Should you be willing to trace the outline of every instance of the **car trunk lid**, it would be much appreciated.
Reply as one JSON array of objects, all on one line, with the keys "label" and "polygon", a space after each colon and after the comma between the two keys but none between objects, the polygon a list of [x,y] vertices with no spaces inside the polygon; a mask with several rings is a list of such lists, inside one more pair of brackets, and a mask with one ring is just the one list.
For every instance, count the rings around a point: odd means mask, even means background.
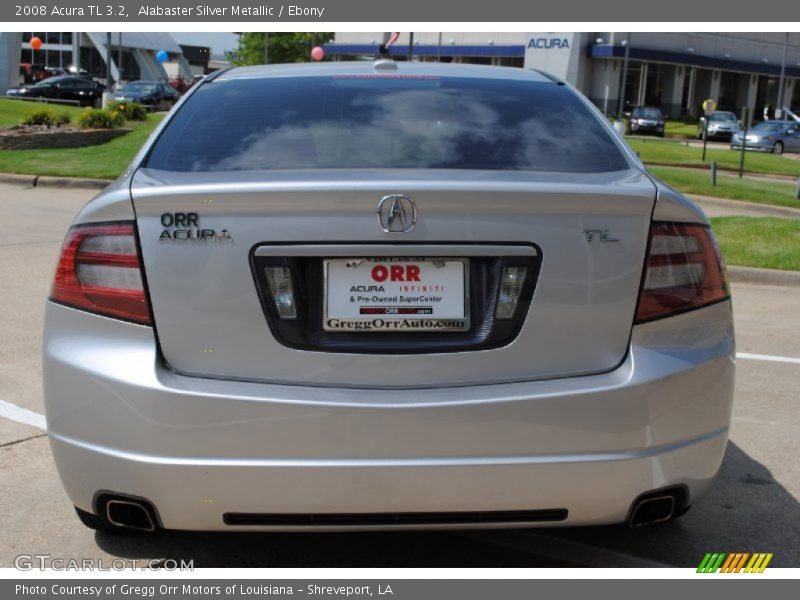
[{"label": "car trunk lid", "polygon": [[[176,371],[194,375],[291,384],[380,388],[450,386],[575,376],[607,371],[619,364],[626,354],[637,300],[655,195],[655,185],[639,170],[587,175],[437,170],[318,171],[276,172],[179,173],[141,169],[135,174],[131,189],[154,321],[164,359]],[[380,256],[463,259],[473,268],[497,273],[497,260],[523,260],[530,266],[531,298],[518,318],[516,330],[493,344],[482,343],[480,327],[491,329],[492,323],[471,321],[469,331],[380,332],[327,332],[329,344],[318,335],[307,345],[277,330],[267,302],[271,298],[260,261],[276,257],[312,265],[303,277],[309,288],[295,292],[322,295],[325,259],[372,258],[380,251]],[[375,213],[379,200],[389,194],[411,197],[418,211],[415,227],[406,233],[385,233]],[[491,283],[488,278],[468,288],[479,292]],[[315,307],[324,306],[320,297],[307,299]]]}]

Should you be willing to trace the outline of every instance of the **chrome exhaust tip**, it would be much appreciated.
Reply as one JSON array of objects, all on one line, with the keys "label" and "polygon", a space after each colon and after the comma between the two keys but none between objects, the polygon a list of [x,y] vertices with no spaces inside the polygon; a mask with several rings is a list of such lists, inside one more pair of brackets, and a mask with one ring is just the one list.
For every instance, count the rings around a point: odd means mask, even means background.
[{"label": "chrome exhaust tip", "polygon": [[133,500],[111,499],[106,502],[106,517],[109,523],[116,527],[147,532],[154,532],[156,528],[150,511],[145,503]]},{"label": "chrome exhaust tip", "polygon": [[668,521],[675,515],[676,509],[676,501],[674,495],[665,495],[663,496],[653,496],[641,500],[634,505],[629,520],[629,526],[634,527],[640,527]]}]

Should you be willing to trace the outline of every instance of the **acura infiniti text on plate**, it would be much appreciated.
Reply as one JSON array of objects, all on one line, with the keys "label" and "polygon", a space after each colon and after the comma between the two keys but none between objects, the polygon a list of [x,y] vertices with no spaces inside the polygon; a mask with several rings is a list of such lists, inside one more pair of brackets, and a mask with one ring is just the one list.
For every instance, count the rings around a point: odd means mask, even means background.
[{"label": "acura infiniti text on plate", "polygon": [[734,338],[729,290],[719,249],[704,214],[689,201],[651,176],[599,112],[572,87],[536,71],[475,66],[399,63],[386,61],[235,68],[213,74],[194,87],[170,112],[122,177],[85,206],[66,235],[47,306],[44,342],[44,379],[49,435],[60,478],[83,523],[95,528],[230,530],[646,524],[678,517],[707,492],[720,466],[728,438],[734,379]]}]

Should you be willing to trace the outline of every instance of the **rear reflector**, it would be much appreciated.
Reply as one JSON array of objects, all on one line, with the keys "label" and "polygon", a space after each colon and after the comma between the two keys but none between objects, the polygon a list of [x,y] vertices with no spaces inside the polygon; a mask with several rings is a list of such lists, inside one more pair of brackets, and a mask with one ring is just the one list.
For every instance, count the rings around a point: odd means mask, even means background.
[{"label": "rear reflector", "polygon": [[714,303],[729,298],[729,289],[723,259],[710,227],[700,225],[665,222],[654,222],[651,227],[650,244],[636,318],[637,323],[661,318]]},{"label": "rear reflector", "polygon": [[150,311],[144,288],[133,223],[116,223],[74,226],[68,233],[62,247],[51,293],[51,300],[73,307],[112,317],[125,319],[143,324],[151,324]]}]

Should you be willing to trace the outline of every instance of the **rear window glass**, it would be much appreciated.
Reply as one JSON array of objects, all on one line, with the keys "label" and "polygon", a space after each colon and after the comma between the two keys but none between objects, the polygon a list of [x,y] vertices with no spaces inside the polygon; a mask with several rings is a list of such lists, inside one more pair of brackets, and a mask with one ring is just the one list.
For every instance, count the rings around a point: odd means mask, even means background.
[{"label": "rear window glass", "polygon": [[176,114],[152,148],[146,166],[167,171],[232,171],[237,170],[415,168],[605,172],[629,168],[620,150],[595,117],[568,88],[551,83],[493,79],[451,78],[404,76],[309,76],[305,77],[221,80],[202,85]]}]

